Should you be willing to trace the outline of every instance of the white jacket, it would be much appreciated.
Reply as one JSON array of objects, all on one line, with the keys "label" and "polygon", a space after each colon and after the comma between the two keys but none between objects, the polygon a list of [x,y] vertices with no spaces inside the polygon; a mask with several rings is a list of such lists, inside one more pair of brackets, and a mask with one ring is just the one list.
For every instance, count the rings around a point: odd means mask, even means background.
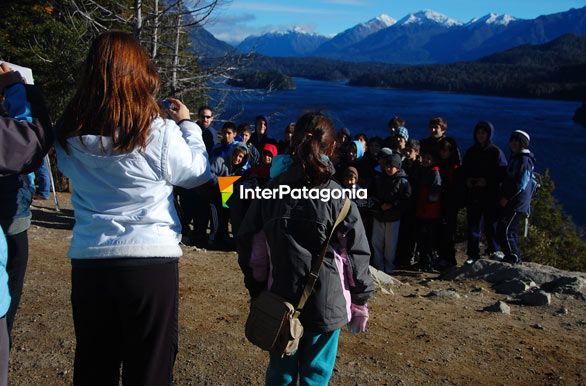
[{"label": "white jacket", "polygon": [[[179,257],[182,253],[178,244],[181,237],[181,226],[174,204],[172,192],[174,185],[190,189],[210,180],[209,162],[199,126],[192,121],[184,121],[178,126],[174,121],[158,118],[153,121],[150,136],[145,150],[138,149],[126,154],[112,154],[111,138],[92,135],[85,135],[81,144],[79,137],[68,138],[68,153],[57,143],[56,148],[59,169],[73,182],[72,204],[75,212],[75,223],[72,240],[68,255],[73,259],[128,257]],[[101,149],[100,138],[106,151]]]}]

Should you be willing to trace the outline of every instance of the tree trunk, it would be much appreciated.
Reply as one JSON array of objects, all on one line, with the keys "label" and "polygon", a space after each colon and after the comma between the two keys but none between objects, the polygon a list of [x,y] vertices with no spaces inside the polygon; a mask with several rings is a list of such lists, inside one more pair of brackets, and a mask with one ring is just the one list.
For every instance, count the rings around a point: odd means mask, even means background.
[{"label": "tree trunk", "polygon": [[182,1],[179,1],[177,5],[178,13],[176,17],[176,31],[174,52],[173,56],[172,77],[171,89],[172,95],[176,97],[178,90],[177,74],[179,65],[179,54],[180,40],[182,17]]}]

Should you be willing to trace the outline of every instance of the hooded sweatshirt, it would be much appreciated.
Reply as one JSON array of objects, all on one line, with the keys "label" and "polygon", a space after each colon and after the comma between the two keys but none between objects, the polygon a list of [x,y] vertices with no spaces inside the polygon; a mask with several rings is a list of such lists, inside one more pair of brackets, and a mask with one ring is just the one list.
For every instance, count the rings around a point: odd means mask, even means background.
[{"label": "hooded sweatshirt", "polygon": [[468,205],[480,205],[484,203],[493,202],[497,201],[498,190],[504,176],[507,165],[507,161],[503,152],[492,142],[494,134],[494,127],[489,121],[482,121],[483,125],[489,133],[489,138],[486,144],[481,144],[476,141],[476,132],[479,130],[478,125],[474,131],[474,138],[475,142],[466,152],[463,159],[462,170],[462,176],[464,184],[470,179],[474,179],[483,178],[486,182],[486,187],[475,186],[467,188],[467,201]]},{"label": "hooded sweatshirt", "polygon": [[[247,145],[241,142],[237,142],[235,146],[233,146],[229,153],[226,157],[219,157],[214,160],[211,165],[211,171],[215,181],[217,177],[224,176],[239,176],[243,175],[247,171],[248,151]],[[237,165],[232,165],[232,158],[234,153],[237,149],[243,151],[244,155],[243,159],[241,163]]]}]

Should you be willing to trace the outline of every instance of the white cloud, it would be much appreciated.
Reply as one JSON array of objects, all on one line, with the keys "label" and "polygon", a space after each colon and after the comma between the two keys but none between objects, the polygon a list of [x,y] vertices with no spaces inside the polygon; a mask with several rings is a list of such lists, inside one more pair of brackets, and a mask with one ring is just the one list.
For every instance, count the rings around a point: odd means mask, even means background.
[{"label": "white cloud", "polygon": [[308,33],[316,31],[316,25],[312,24],[269,25],[253,26],[249,24],[257,19],[255,15],[250,13],[240,13],[242,14],[225,15],[219,14],[209,21],[204,27],[216,37],[216,38],[235,46],[247,37],[253,35],[261,35],[270,32],[283,31],[295,29],[302,30]]},{"label": "white cloud", "polygon": [[[284,12],[288,13],[311,14],[324,14],[329,15],[333,13],[338,14],[346,13],[348,12],[321,8],[317,8],[294,6],[289,5],[273,4],[258,2],[247,2],[244,1],[235,3],[230,6],[234,9],[238,9],[263,12]],[[340,0],[343,1],[357,1],[355,0]]]}]

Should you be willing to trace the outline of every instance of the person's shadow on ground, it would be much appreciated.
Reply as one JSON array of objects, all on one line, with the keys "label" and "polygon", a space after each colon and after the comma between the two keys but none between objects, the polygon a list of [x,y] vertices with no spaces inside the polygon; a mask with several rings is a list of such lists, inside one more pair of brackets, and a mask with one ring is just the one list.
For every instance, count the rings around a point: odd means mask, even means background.
[{"label": "person's shadow on ground", "polygon": [[73,210],[69,209],[61,209],[60,211],[50,210],[44,210],[33,208],[31,208],[32,214],[32,219],[31,223],[40,227],[46,228],[59,229],[72,229],[74,224],[74,214]]}]

